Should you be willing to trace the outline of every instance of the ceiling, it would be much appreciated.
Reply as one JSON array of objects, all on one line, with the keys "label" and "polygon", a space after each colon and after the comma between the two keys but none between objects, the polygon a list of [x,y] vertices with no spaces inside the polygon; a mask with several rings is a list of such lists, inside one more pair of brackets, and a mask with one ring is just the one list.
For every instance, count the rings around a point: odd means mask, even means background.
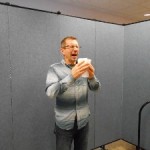
[{"label": "ceiling", "polygon": [[99,21],[111,23],[125,25],[140,22],[148,20],[150,20],[150,16],[144,16],[144,14],[150,13],[150,0],[50,0],[52,1],[59,4],[59,10],[61,13],[61,14],[79,17],[88,19],[97,20]]}]

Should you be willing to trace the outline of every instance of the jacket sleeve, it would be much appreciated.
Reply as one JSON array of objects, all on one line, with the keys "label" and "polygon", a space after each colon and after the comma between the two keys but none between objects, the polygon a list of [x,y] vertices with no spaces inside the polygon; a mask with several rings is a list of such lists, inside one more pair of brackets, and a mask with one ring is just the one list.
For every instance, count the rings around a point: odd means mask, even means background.
[{"label": "jacket sleeve", "polygon": [[47,96],[51,98],[53,98],[57,97],[58,94],[61,94],[67,90],[70,85],[74,83],[75,79],[73,78],[71,74],[69,74],[62,79],[60,79],[55,70],[53,67],[50,67],[48,72],[47,74],[46,83],[46,87],[45,91]]},{"label": "jacket sleeve", "polygon": [[92,79],[88,79],[88,85],[90,90],[95,91],[101,88],[101,84],[97,78],[96,77],[95,75]]}]

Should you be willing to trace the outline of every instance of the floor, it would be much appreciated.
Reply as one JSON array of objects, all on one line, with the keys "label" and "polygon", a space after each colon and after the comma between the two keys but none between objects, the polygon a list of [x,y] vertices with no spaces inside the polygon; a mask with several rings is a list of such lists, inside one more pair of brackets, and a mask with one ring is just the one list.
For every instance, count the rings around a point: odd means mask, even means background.
[{"label": "floor", "polygon": [[[136,150],[136,146],[129,143],[123,140],[120,140],[116,141],[112,143],[105,145],[105,149],[108,150]],[[95,148],[97,149],[93,149],[96,150],[103,150],[100,148]]]}]

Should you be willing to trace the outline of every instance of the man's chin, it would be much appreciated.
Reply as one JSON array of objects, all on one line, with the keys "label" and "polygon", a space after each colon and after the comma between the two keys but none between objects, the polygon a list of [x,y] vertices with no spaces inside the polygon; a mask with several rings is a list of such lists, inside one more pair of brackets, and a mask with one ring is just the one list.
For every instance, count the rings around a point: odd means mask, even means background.
[{"label": "man's chin", "polygon": [[78,58],[79,57],[75,57],[75,56],[71,58],[72,61],[76,61]]},{"label": "man's chin", "polygon": [[77,60],[78,59],[72,59],[71,62],[72,64],[76,64]]}]

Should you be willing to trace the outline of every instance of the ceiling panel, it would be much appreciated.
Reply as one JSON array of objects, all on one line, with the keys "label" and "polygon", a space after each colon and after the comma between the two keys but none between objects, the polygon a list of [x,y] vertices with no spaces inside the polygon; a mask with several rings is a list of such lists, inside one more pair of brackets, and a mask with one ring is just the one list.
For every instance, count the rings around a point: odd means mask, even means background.
[{"label": "ceiling panel", "polygon": [[[92,19],[113,23],[120,24],[129,24],[146,20],[149,20],[150,18],[150,17],[145,17],[144,14],[146,13],[150,13],[150,0],[50,0],[64,5],[65,5],[66,8],[62,7],[64,8],[61,10],[60,10],[62,14],[71,15],[74,16],[83,18]],[[70,13],[68,10],[67,13],[67,14],[66,13],[67,7],[70,7],[75,9],[70,9]],[[77,10],[78,12],[75,11]]]}]

